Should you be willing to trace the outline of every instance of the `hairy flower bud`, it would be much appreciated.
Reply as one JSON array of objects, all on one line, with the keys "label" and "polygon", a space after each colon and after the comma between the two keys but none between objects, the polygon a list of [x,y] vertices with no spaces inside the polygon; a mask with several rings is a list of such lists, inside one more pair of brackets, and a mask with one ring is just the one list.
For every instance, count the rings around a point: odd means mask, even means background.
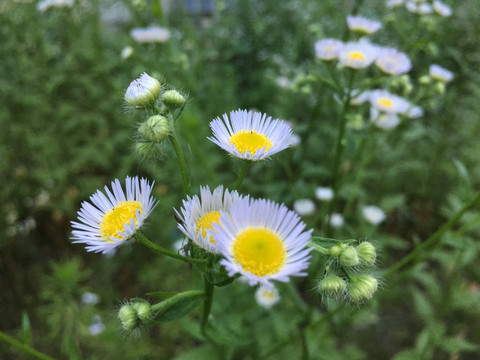
[{"label": "hairy flower bud", "polygon": [[160,115],[154,115],[141,124],[138,130],[139,135],[143,138],[151,142],[160,142],[164,140],[168,137],[170,131],[169,127],[169,123],[167,119]]},{"label": "hairy flower bud", "polygon": [[159,81],[145,73],[143,73],[139,78],[131,82],[125,94],[125,100],[129,105],[137,107],[144,107],[155,104],[160,94],[161,90],[161,85]]},{"label": "hairy flower bud", "polygon": [[346,281],[340,277],[335,275],[328,275],[320,281],[317,288],[320,292],[328,296],[333,297],[343,294],[347,287]]},{"label": "hairy flower bud", "polygon": [[361,266],[371,266],[375,263],[376,257],[376,250],[374,246],[369,242],[361,242],[356,248],[360,262]]},{"label": "hairy flower bud", "polygon": [[364,301],[372,298],[373,294],[377,291],[378,287],[378,282],[376,278],[370,275],[364,274],[358,274],[354,275],[351,275],[348,290],[348,295],[350,300],[355,303],[360,303]]},{"label": "hairy flower bud", "polygon": [[138,319],[136,310],[131,306],[131,305],[127,304],[121,307],[119,311],[118,316],[121,322],[123,329],[127,331],[132,331],[137,327],[138,323]]},{"label": "hairy flower bud", "polygon": [[347,267],[351,267],[359,265],[360,263],[359,257],[356,249],[352,246],[348,246],[342,250],[339,257],[339,262],[341,266]]},{"label": "hairy flower bud", "polygon": [[339,257],[344,247],[342,244],[338,244],[340,245],[336,245],[332,246],[329,250],[330,254],[330,256],[335,257]]},{"label": "hairy flower bud", "polygon": [[151,305],[149,303],[145,302],[137,302],[132,304],[132,306],[136,311],[136,313],[141,322],[144,323],[149,321],[152,313]]},{"label": "hairy flower bud", "polygon": [[186,101],[185,97],[179,92],[175,90],[168,90],[163,93],[162,97],[162,101],[167,107],[175,109],[180,107],[184,105]]}]

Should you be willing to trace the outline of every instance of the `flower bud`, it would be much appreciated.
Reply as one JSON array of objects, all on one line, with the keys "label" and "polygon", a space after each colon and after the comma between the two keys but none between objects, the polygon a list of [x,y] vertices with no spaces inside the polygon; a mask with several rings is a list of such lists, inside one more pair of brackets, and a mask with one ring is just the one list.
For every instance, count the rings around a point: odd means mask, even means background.
[{"label": "flower bud", "polygon": [[138,319],[136,310],[131,306],[131,305],[127,304],[121,307],[119,311],[118,316],[122,324],[123,329],[127,331],[132,331],[137,327],[138,323]]},{"label": "flower bud", "polygon": [[186,101],[185,97],[179,92],[175,90],[168,90],[163,93],[162,97],[162,101],[167,107],[175,109],[180,107],[184,105]]},{"label": "flower bud", "polygon": [[350,278],[348,293],[349,297],[352,302],[359,303],[372,298],[373,294],[377,291],[378,287],[378,282],[376,278],[370,275],[362,274],[358,274],[356,275],[351,275]]},{"label": "flower bud", "polygon": [[158,80],[152,77],[145,73],[143,73],[139,78],[131,82],[125,94],[125,100],[129,105],[137,107],[144,107],[155,104],[160,94],[161,90],[161,86]]},{"label": "flower bud", "polygon": [[148,142],[137,142],[135,145],[135,150],[138,155],[143,159],[154,159],[159,157],[162,153],[160,147],[158,143]]},{"label": "flower bud", "polygon": [[444,82],[436,82],[435,85],[435,89],[439,94],[443,95],[445,92],[446,87]]},{"label": "flower bud", "polygon": [[136,311],[136,313],[141,322],[144,323],[149,321],[152,313],[151,305],[149,303],[145,302],[136,302],[138,303],[133,303],[132,306]]},{"label": "flower bud", "polygon": [[419,83],[422,84],[426,85],[431,83],[432,79],[430,75],[424,75],[419,78]]},{"label": "flower bud", "polygon": [[340,255],[339,258],[339,262],[341,266],[347,267],[351,267],[359,265],[360,263],[359,257],[356,249],[352,246],[348,246],[342,250]]},{"label": "flower bud", "polygon": [[164,117],[160,115],[155,115],[151,117],[139,126],[138,132],[141,137],[151,142],[160,142],[166,139],[170,132],[168,120]]},{"label": "flower bud", "polygon": [[341,253],[345,246],[342,244],[338,244],[333,246],[329,249],[330,255],[331,256],[336,258],[340,256]]},{"label": "flower bud", "polygon": [[360,263],[363,266],[371,266],[375,263],[376,257],[376,250],[374,246],[369,242],[361,242],[356,248]]},{"label": "flower bud", "polygon": [[338,276],[334,275],[328,275],[320,281],[317,287],[320,292],[328,296],[333,297],[340,295],[346,290],[347,284],[345,280]]}]

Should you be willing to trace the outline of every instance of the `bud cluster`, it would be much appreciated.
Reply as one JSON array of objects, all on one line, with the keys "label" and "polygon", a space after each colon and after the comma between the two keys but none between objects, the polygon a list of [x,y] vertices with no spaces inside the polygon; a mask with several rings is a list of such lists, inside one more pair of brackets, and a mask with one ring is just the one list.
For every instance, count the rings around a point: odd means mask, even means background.
[{"label": "bud cluster", "polygon": [[150,304],[145,301],[134,301],[136,302],[127,303],[121,307],[118,313],[118,317],[121,321],[122,327],[125,331],[133,331],[138,329],[141,324],[146,324],[150,321],[152,313],[152,309]]}]

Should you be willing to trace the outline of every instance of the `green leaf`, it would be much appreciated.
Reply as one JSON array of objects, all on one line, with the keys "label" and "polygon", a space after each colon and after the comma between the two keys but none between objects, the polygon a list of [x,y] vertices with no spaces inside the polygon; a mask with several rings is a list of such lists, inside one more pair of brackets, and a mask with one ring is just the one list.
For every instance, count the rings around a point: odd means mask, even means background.
[{"label": "green leaf", "polygon": [[462,338],[458,337],[450,337],[448,338],[444,338],[440,344],[441,347],[447,351],[451,353],[456,353],[462,351],[469,352],[478,351],[480,345],[472,343]]},{"label": "green leaf", "polygon": [[180,293],[173,296],[154,306],[155,315],[154,316],[153,321],[157,323],[161,323],[177,319],[183,317],[189,313],[197,307],[199,303],[203,300],[205,296],[203,291],[188,291],[186,292]]},{"label": "green leaf", "polygon": [[26,344],[27,345],[31,345],[31,337],[32,339],[31,332],[31,326],[29,318],[27,313],[23,311],[22,316],[21,339],[22,343]]},{"label": "green leaf", "polygon": [[179,355],[172,360],[194,360],[203,359],[216,360],[220,360],[223,358],[215,352],[215,350],[212,345],[207,344],[202,346],[201,346],[192,350]]},{"label": "green leaf", "polygon": [[163,9],[161,4],[161,0],[154,0],[151,7],[151,11],[153,15],[160,19],[163,19],[164,15]]}]

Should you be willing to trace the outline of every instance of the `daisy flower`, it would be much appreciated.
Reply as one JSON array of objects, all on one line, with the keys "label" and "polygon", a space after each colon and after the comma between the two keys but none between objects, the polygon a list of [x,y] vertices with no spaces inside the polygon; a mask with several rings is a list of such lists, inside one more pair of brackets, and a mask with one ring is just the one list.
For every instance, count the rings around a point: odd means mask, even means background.
[{"label": "daisy flower", "polygon": [[437,0],[434,0],[433,3],[433,9],[440,15],[444,17],[448,17],[451,16],[452,12],[452,11],[451,7],[450,7],[441,1]]},{"label": "daisy flower", "polygon": [[348,42],[343,48],[339,55],[339,62],[343,65],[351,68],[358,69],[367,67],[375,61],[378,55],[378,47],[367,42]]},{"label": "daisy flower", "polygon": [[304,231],[305,225],[296,213],[287,209],[285,205],[262,199],[255,200],[246,198],[240,200],[230,208],[230,213],[222,212],[219,224],[213,224],[215,235],[220,253],[226,258],[221,261],[230,276],[238,274],[252,286],[260,284],[271,288],[271,280],[288,282],[290,276],[307,276],[306,270],[309,264],[311,248],[307,248],[313,230]]},{"label": "daisy flower", "polygon": [[453,79],[454,75],[452,72],[438,65],[434,64],[429,67],[429,72],[431,77],[435,80],[443,82],[449,82]]},{"label": "daisy flower", "polygon": [[382,26],[381,22],[376,21],[366,18],[362,16],[353,16],[349,15],[347,18],[347,24],[350,30],[362,34],[368,35],[373,33],[379,30]]},{"label": "daisy flower", "polygon": [[330,225],[336,228],[339,228],[343,226],[344,222],[344,218],[343,218],[342,214],[338,213],[332,213],[330,219]]},{"label": "daisy flower", "polygon": [[385,73],[392,75],[399,75],[407,73],[411,68],[411,63],[408,57],[405,53],[401,52],[396,49],[392,48],[382,48],[379,53],[376,63],[377,67]]},{"label": "daisy flower", "polygon": [[145,28],[135,28],[131,30],[130,34],[135,41],[139,43],[163,43],[169,40],[171,36],[171,32],[169,30],[159,26],[152,26]]},{"label": "daisy flower", "polygon": [[378,225],[386,219],[386,216],[383,210],[376,206],[370,205],[372,206],[365,206],[362,211],[363,215],[364,218],[370,223],[374,225]]},{"label": "daisy flower", "polygon": [[404,0],[386,0],[385,5],[388,8],[395,8],[401,5],[406,1]]},{"label": "daisy flower", "polygon": [[209,252],[214,253],[218,253],[217,247],[218,245],[216,240],[217,236],[213,229],[213,224],[218,224],[221,215],[221,211],[228,213],[231,206],[242,197],[235,191],[230,192],[227,190],[224,191],[223,185],[220,185],[211,192],[209,187],[200,187],[200,197],[196,195],[192,197],[187,196],[187,200],[183,200],[183,205],[180,212],[174,209],[181,220],[178,224],[178,228],[197,245]]},{"label": "daisy flower", "polygon": [[278,291],[275,287],[271,287],[259,286],[255,293],[255,298],[258,304],[266,309],[268,309],[272,307],[272,306],[280,301],[280,297]]},{"label": "daisy flower", "polygon": [[126,195],[118,179],[114,180],[111,184],[111,191],[106,185],[104,189],[107,196],[99,190],[90,197],[90,202],[84,201],[78,214],[78,218],[79,222],[71,221],[72,226],[75,230],[72,231],[72,237],[73,243],[81,243],[86,244],[86,250],[89,251],[107,253],[113,250],[133,236],[142,225],[156,205],[155,200],[150,195],[154,184],[149,184],[147,180],[142,178],[140,181],[137,177],[132,178],[127,176],[126,181]]},{"label": "daisy flower", "polygon": [[265,159],[282,150],[288,147],[290,143],[289,139],[292,133],[292,129],[287,122],[279,119],[273,120],[265,114],[243,110],[239,110],[230,112],[230,118],[224,113],[223,120],[218,117],[209,123],[214,136],[207,138],[216,144],[232,155],[240,158],[255,161]]},{"label": "daisy flower", "polygon": [[328,201],[333,199],[334,193],[332,188],[326,187],[318,187],[315,191],[315,197],[319,200],[324,201]]},{"label": "daisy flower", "polygon": [[429,14],[433,12],[433,9],[431,5],[427,3],[418,3],[412,0],[413,1],[409,1],[406,3],[406,7],[409,12],[421,15],[425,14]]},{"label": "daisy flower", "polygon": [[311,199],[306,198],[304,199],[298,199],[294,201],[293,206],[294,209],[299,215],[304,216],[308,216],[314,214],[314,213],[316,209],[315,204]]},{"label": "daisy flower", "polygon": [[317,41],[315,44],[316,57],[321,60],[329,61],[337,58],[344,45],[342,41],[335,39],[328,38]]},{"label": "daisy flower", "polygon": [[387,130],[395,128],[399,123],[400,119],[398,115],[393,113],[385,113],[379,112],[376,108],[372,107],[371,106],[370,113],[370,117],[375,126],[381,129]]},{"label": "daisy flower", "polygon": [[405,114],[411,106],[410,102],[403,98],[399,96],[392,94],[385,90],[372,90],[370,93],[370,103],[378,110],[383,112],[392,113],[400,113]]},{"label": "daisy flower", "polygon": [[161,85],[159,81],[145,73],[142,73],[138,79],[132,81],[126,91],[124,98],[127,104],[138,107],[143,107],[155,104],[160,94],[161,90]]}]

